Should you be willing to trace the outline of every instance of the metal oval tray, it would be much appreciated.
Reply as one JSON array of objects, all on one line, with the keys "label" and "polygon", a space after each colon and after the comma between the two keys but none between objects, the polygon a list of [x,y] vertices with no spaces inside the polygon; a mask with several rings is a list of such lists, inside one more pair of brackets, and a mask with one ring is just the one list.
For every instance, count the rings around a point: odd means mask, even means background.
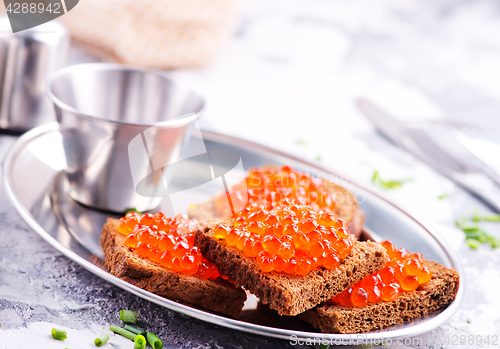
[{"label": "metal oval tray", "polygon": [[[323,338],[329,340],[347,340],[350,334],[325,334],[317,332],[311,327],[295,317],[282,317],[262,304],[253,296],[248,299],[240,319],[236,320],[161,297],[129,284],[101,269],[103,253],[99,245],[100,229],[109,215],[86,208],[72,201],[67,194],[67,185],[63,171],[65,162],[61,139],[57,124],[49,124],[37,128],[25,134],[13,145],[5,159],[3,169],[7,193],[13,205],[26,222],[51,245],[69,258],[105,280],[134,294],[168,308],[211,323],[247,332],[284,339],[295,338]],[[203,132],[206,149],[226,149],[235,151],[240,154],[245,169],[268,164],[286,165],[327,178],[351,190],[361,202],[360,206],[365,212],[365,227],[384,239],[389,239],[398,246],[403,246],[412,251],[420,251],[429,259],[455,269],[463,276],[462,269],[457,258],[433,229],[397,205],[384,198],[379,192],[348,180],[340,175],[312,163],[307,162],[257,144],[223,135]],[[417,335],[431,330],[441,325],[456,312],[463,298],[465,289],[461,283],[455,301],[445,309],[418,320],[366,334],[359,343],[382,339],[391,340]],[[186,209],[192,204],[207,201],[215,193],[205,190],[195,191],[186,195],[184,204]],[[201,141],[193,138],[192,142]]]}]

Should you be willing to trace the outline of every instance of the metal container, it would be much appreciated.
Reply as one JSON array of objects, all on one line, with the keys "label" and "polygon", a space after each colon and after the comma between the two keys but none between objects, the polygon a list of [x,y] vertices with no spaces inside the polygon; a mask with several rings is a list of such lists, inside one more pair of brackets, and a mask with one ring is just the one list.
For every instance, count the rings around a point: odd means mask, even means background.
[{"label": "metal container", "polygon": [[[193,122],[202,114],[205,104],[203,98],[189,89],[174,82],[160,73],[148,72],[116,64],[93,63],[70,66],[58,71],[48,83],[48,95],[54,103],[63,141],[67,164],[66,171],[70,186],[70,196],[79,203],[102,210],[120,212],[132,208],[142,211],[151,210],[160,204],[166,184],[161,168],[179,159],[182,148],[188,137]],[[137,193],[137,186],[141,186],[140,194],[149,193],[146,197]],[[150,176],[153,172],[160,176]]]},{"label": "metal container", "polygon": [[45,123],[55,121],[55,116],[51,102],[45,94],[45,84],[47,77],[66,65],[69,45],[69,35],[65,27],[57,21],[52,21],[33,28],[16,33],[12,33],[8,17],[5,15],[0,17],[0,129],[7,130],[20,133]]}]

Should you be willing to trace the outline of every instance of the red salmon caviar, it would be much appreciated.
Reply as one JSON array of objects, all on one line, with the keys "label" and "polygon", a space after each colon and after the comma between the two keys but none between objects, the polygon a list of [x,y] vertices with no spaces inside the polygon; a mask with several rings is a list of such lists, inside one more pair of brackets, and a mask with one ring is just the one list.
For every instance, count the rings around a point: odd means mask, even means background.
[{"label": "red salmon caviar", "polygon": [[416,275],[420,284],[427,283],[425,282],[429,281],[432,275],[431,271],[426,267],[425,266],[421,268],[417,274],[418,275]]},{"label": "red salmon caviar", "polygon": [[236,244],[238,240],[240,237],[240,231],[237,229],[232,229],[227,235],[227,236],[225,239],[226,243],[231,246],[236,246]]},{"label": "red salmon caviar", "polygon": [[416,276],[419,271],[421,266],[419,261],[415,259],[411,258],[408,258],[404,263],[404,270],[407,275],[411,275]]},{"label": "red salmon caviar", "polygon": [[[293,200],[285,199],[282,204],[271,210],[264,210],[255,205],[247,207],[241,211],[236,219],[239,222],[237,228],[230,230],[228,226],[221,224],[214,229],[214,237],[224,240],[227,245],[235,247],[243,252],[248,258],[255,258],[261,270],[266,271],[274,270],[291,274],[305,275],[318,267],[333,269],[337,267],[342,259],[351,251],[353,243],[343,221],[335,219],[331,214],[317,213],[313,211],[308,207]],[[327,227],[320,224],[320,217],[329,220],[331,226]]]},{"label": "red salmon caviar", "polygon": [[353,306],[358,307],[362,307],[367,305],[368,303],[368,293],[362,288],[354,288],[351,294],[351,302]]},{"label": "red salmon caviar", "polygon": [[388,302],[397,299],[399,295],[399,288],[397,283],[391,283],[391,284],[383,286],[381,289],[381,299]]},{"label": "red salmon caviar", "polygon": [[257,258],[257,264],[259,265],[260,269],[266,272],[270,272],[270,271],[274,270],[274,261],[273,256],[271,256],[267,251],[264,251],[260,252]]},{"label": "red salmon caviar", "polygon": [[[307,205],[309,209],[319,212],[320,210],[326,213],[332,213],[336,206],[335,195],[328,190],[326,181],[312,176],[308,174],[294,170],[289,167],[283,167],[280,169],[251,169],[248,176],[245,180],[231,188],[229,193],[233,199],[233,207],[249,206],[256,205],[256,207],[269,211],[283,204],[290,207],[294,204]],[[222,217],[229,217],[233,214],[230,206],[227,200],[227,194],[225,193],[216,198],[215,203],[216,208]],[[306,209],[300,209],[294,207],[287,214],[293,212],[296,217],[309,211]],[[324,217],[326,226],[332,226],[333,220],[326,215]],[[258,220],[264,222],[263,218],[258,216]],[[247,195],[241,194],[246,191]],[[281,219],[284,216],[278,215]],[[261,213],[264,217],[265,212]],[[245,201],[247,197],[249,201]]]},{"label": "red salmon caviar", "polygon": [[331,254],[327,254],[324,264],[324,267],[328,269],[333,269],[337,268],[340,263],[340,259],[337,253],[329,253]]},{"label": "red salmon caviar", "polygon": [[156,221],[153,215],[148,213],[144,214],[143,214],[139,222],[142,225],[151,225],[155,224]]},{"label": "red salmon caviar", "polygon": [[288,261],[289,260],[285,259],[279,255],[275,255],[273,261],[274,259],[274,270],[278,272],[284,271],[287,267],[288,265]]},{"label": "red salmon caviar", "polygon": [[309,249],[310,245],[309,238],[302,232],[300,231],[295,234],[292,237],[294,245],[297,249],[304,250],[305,250]]},{"label": "red salmon caviar", "polygon": [[156,263],[159,263],[160,257],[161,259],[162,252],[159,248],[155,247],[153,249],[152,247],[147,258]]},{"label": "red salmon caviar", "polygon": [[255,256],[258,256],[264,249],[260,240],[258,240],[252,243],[252,251]]},{"label": "red salmon caviar", "polygon": [[297,259],[294,257],[293,257],[288,260],[288,264],[285,270],[285,272],[290,274],[294,274],[296,269],[297,263]]},{"label": "red salmon caviar", "polygon": [[312,264],[310,259],[306,257],[307,258],[301,258],[297,260],[297,265],[295,269],[295,272],[299,275],[304,275],[308,274],[311,270]]},{"label": "red salmon caviar", "polygon": [[273,256],[276,255],[279,250],[281,246],[281,242],[276,236],[270,235],[266,235],[262,240],[262,247]]},{"label": "red salmon caviar", "polygon": [[290,242],[286,241],[280,243],[280,247],[277,253],[280,256],[286,260],[288,260],[295,255],[295,250]]},{"label": "red salmon caviar", "polygon": [[381,298],[381,291],[379,286],[377,285],[373,286],[373,287],[368,289],[368,298],[369,302],[373,303],[379,301]]},{"label": "red salmon caviar", "polygon": [[280,223],[279,217],[275,214],[271,214],[266,218],[265,223],[269,225],[272,225]]},{"label": "red salmon caviar", "polygon": [[[386,250],[389,259],[385,267],[379,271],[370,275],[366,276],[358,283],[330,300],[331,302],[338,303],[347,306],[363,306],[369,303],[373,303],[380,300],[389,302],[398,298],[400,292],[410,292],[416,290],[420,285],[429,281],[432,276],[432,274],[428,267],[424,266],[424,257],[420,252],[411,253],[404,248],[396,249],[394,245],[388,241],[382,241],[381,244]],[[363,290],[367,295],[367,303],[364,302],[364,293],[359,290]]]},{"label": "red salmon caviar", "polygon": [[385,240],[380,243],[384,248],[385,248],[388,255],[391,259],[395,258],[396,256],[396,249],[394,245],[390,241],[386,240]]},{"label": "red salmon caviar", "polygon": [[258,221],[252,221],[247,225],[247,229],[249,232],[257,234],[262,235],[265,233],[265,226],[262,222]]},{"label": "red salmon caviar", "polygon": [[350,288],[349,289],[341,293],[338,297],[338,302],[345,306],[352,306],[351,297],[351,295],[353,290],[354,289]]},{"label": "red salmon caviar", "polygon": [[[193,275],[195,274],[202,278],[216,278],[220,275],[215,264],[214,264],[203,258],[198,248],[194,246],[194,233],[196,229],[197,221],[190,221],[187,215],[179,215],[173,219],[165,217],[162,212],[141,215],[131,212],[119,220],[117,228],[120,234],[128,230],[128,232],[124,242],[125,246],[135,250],[138,255],[162,266],[184,274]],[[230,228],[226,226],[221,228],[222,230]],[[129,231],[129,226],[133,226]]]},{"label": "red salmon caviar", "polygon": [[124,244],[126,244],[124,245],[130,248],[134,248],[137,246],[138,240],[136,237],[136,235],[132,233],[133,234],[128,235],[127,239],[126,237]]},{"label": "red salmon caviar", "polygon": [[308,235],[310,242],[312,243],[316,241],[320,241],[323,240],[323,234],[317,229],[315,230],[310,232]]},{"label": "red salmon caviar", "polygon": [[325,250],[324,246],[323,245],[320,241],[315,241],[310,245],[309,250],[311,256],[316,257],[320,257],[323,253]]},{"label": "red salmon caviar", "polygon": [[243,250],[244,242],[249,236],[251,234],[246,231],[242,231],[239,235],[239,237],[236,243],[235,247],[239,249],[239,250]]},{"label": "red salmon caviar", "polygon": [[364,277],[360,283],[362,288],[368,289],[372,288],[377,285],[380,281],[379,281],[378,277],[372,274],[365,277]]},{"label": "red salmon caviar", "polygon": [[417,277],[416,276],[408,275],[399,282],[399,283],[401,287],[404,291],[412,291],[416,289],[419,285],[419,281]]},{"label": "red salmon caviar", "polygon": [[251,257],[255,257],[257,255],[255,254],[254,254],[252,249],[252,245],[254,241],[251,237],[247,237],[249,238],[245,238],[243,245],[243,250],[242,248],[243,253]]},{"label": "red salmon caviar", "polygon": [[214,233],[214,237],[216,238],[223,239],[227,237],[227,235],[231,229],[224,224],[220,224],[215,228]]},{"label": "red salmon caviar", "polygon": [[382,282],[386,284],[388,284],[394,279],[395,275],[394,269],[393,268],[389,266],[390,267],[386,267],[379,271],[378,274],[380,277]]}]

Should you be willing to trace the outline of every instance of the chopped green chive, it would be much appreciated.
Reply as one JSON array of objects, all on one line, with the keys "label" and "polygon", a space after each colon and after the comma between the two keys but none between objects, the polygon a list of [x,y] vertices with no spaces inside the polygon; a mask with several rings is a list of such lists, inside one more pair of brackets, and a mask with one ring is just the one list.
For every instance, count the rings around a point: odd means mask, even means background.
[{"label": "chopped green chive", "polygon": [[461,227],[462,231],[467,232],[476,232],[480,231],[480,227],[476,225],[464,225]]},{"label": "chopped green chive", "polygon": [[492,248],[500,248],[500,239],[494,237],[487,232],[479,226],[477,222],[489,220],[486,218],[490,218],[496,219],[496,215],[485,217],[481,217],[479,213],[476,210],[472,218],[475,223],[470,222],[466,217],[461,217],[456,220],[456,224],[465,234],[466,242],[469,247],[473,249],[477,249],[481,244],[485,243],[489,243]]},{"label": "chopped green chive", "polygon": [[444,193],[442,194],[437,198],[441,200],[449,197],[450,195],[448,193]]},{"label": "chopped green chive", "polygon": [[481,244],[481,242],[477,240],[467,238],[466,240],[466,244],[472,249],[477,249]]},{"label": "chopped green chive", "polygon": [[328,349],[330,346],[330,344],[321,344],[319,348],[320,349]]},{"label": "chopped green chive", "polygon": [[317,156],[316,159],[317,161],[321,161],[321,157],[319,156]]},{"label": "chopped green chive", "polygon": [[482,218],[486,221],[495,222],[500,222],[500,214],[496,214],[494,215],[485,216]]},{"label": "chopped green chive", "polygon": [[138,314],[139,313],[128,310],[121,310],[119,319],[125,323],[134,324],[137,322],[138,316]]},{"label": "chopped green chive", "polygon": [[147,340],[153,349],[161,349],[163,348],[163,344],[161,340],[153,333],[152,332],[148,332],[147,335]]},{"label": "chopped green chive", "polygon": [[136,334],[133,333],[120,327],[115,325],[111,325],[110,328],[110,330],[129,339],[133,341],[135,340]]},{"label": "chopped green chive", "polygon": [[455,223],[462,231],[477,231],[479,230],[479,226],[476,224],[468,222],[468,221],[466,217],[461,217],[457,219]]},{"label": "chopped green chive", "polygon": [[135,212],[139,214],[141,214],[143,213],[139,211],[135,208],[127,208],[126,210],[125,208],[124,215],[125,215],[129,212]]},{"label": "chopped green chive", "polygon": [[67,338],[67,332],[63,330],[54,328],[51,331],[52,337],[55,339],[59,340],[63,340]]},{"label": "chopped green chive", "polygon": [[482,218],[477,210],[475,210],[472,217],[472,221],[476,222],[480,222],[482,219]]},{"label": "chopped green chive", "polygon": [[496,248],[500,247],[500,239],[492,237],[493,236],[489,236],[487,240],[487,242],[489,242],[492,248]]},{"label": "chopped green chive", "polygon": [[124,329],[129,331],[137,335],[141,335],[146,336],[147,334],[147,332],[134,327],[130,325],[126,325],[125,324]]},{"label": "chopped green chive", "polygon": [[479,212],[476,210],[473,215],[472,217],[472,221],[477,222],[483,221],[496,222],[500,222],[500,214],[494,214],[486,216],[481,216]]},{"label": "chopped green chive", "polygon": [[296,143],[300,145],[305,146],[307,145],[307,141],[303,140],[299,140],[301,139],[297,140],[296,139]]},{"label": "chopped green chive", "polygon": [[404,183],[412,181],[412,179],[394,180],[384,180],[380,178],[379,173],[375,171],[372,176],[371,180],[372,184],[379,187],[383,189],[397,189],[401,188]]},{"label": "chopped green chive", "polygon": [[483,231],[466,231],[465,234],[466,238],[476,240],[482,243],[486,242],[486,239]]},{"label": "chopped green chive", "polygon": [[94,344],[99,347],[105,344],[109,339],[109,335],[105,334],[101,334],[100,336],[95,339]]},{"label": "chopped green chive", "polygon": [[146,346],[147,342],[144,336],[140,335],[138,335],[135,337],[134,344],[134,349],[144,349]]}]

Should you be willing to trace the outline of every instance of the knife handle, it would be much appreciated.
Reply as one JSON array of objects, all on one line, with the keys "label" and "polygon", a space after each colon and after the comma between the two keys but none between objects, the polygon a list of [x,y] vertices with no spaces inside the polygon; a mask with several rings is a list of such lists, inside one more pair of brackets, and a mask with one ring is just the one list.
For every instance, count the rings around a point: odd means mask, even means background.
[{"label": "knife handle", "polygon": [[494,181],[483,172],[477,172],[468,168],[440,148],[433,143],[431,138],[423,138],[423,133],[409,132],[407,137],[403,137],[403,144],[407,150],[438,171],[442,174],[458,184],[485,203],[498,213],[500,213],[500,186],[496,185]]}]

